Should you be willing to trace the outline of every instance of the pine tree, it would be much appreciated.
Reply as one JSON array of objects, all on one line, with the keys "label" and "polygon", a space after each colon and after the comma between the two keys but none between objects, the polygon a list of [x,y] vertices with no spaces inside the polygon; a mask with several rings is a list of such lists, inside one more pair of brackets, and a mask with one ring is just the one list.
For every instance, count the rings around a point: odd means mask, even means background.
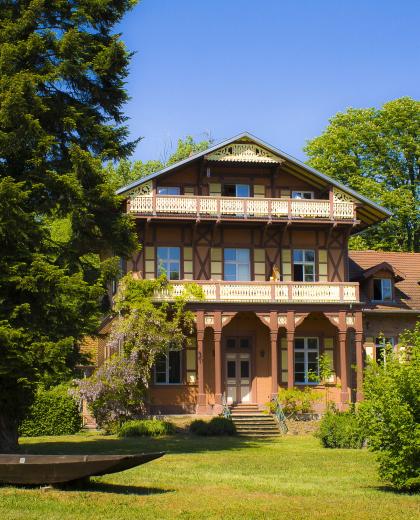
[{"label": "pine tree", "polygon": [[136,143],[129,141],[123,110],[127,98],[124,83],[131,55],[113,29],[135,2],[128,0],[29,0],[23,1],[3,0],[0,11],[0,355],[0,451],[13,451],[17,445],[17,428],[33,399],[34,385],[42,380],[47,386],[68,377],[78,359],[77,344],[83,335],[91,333],[97,326],[106,277],[115,262],[98,258],[101,252],[108,251],[108,255],[128,255],[136,245],[131,221],[119,211],[121,202],[115,195],[102,168],[103,161],[124,159],[130,155]]}]

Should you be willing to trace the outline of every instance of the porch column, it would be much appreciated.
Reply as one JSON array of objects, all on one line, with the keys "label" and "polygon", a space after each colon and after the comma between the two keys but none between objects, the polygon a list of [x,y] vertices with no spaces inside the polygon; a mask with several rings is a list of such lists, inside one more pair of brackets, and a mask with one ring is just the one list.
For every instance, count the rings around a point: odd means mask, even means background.
[{"label": "porch column", "polygon": [[272,397],[277,396],[278,392],[278,346],[277,342],[278,338],[278,329],[277,312],[270,312],[270,330],[271,352],[271,366],[272,388]]},{"label": "porch column", "polygon": [[358,311],[355,315],[355,330],[356,328],[355,337],[356,361],[356,379],[357,383],[356,394],[356,401],[358,402],[363,399],[362,389],[363,391],[363,349],[362,345],[363,337],[363,332],[362,313]]},{"label": "porch column", "polygon": [[216,312],[214,316],[214,339],[215,361],[215,405],[221,405],[222,401],[222,364],[221,343],[222,327],[221,316],[221,312]]},{"label": "porch column", "polygon": [[197,314],[197,352],[198,386],[198,396],[197,405],[198,411],[203,410],[206,406],[206,399],[204,381],[204,312],[199,311]]},{"label": "porch column", "polygon": [[294,387],[294,346],[295,324],[295,315],[294,311],[287,311],[287,355],[288,377],[288,387],[289,389]]},{"label": "porch column", "polygon": [[346,409],[349,399],[348,388],[347,365],[347,351],[346,346],[347,336],[346,311],[339,311],[339,330],[338,334],[339,340],[340,364],[341,395],[341,405],[342,409]]}]

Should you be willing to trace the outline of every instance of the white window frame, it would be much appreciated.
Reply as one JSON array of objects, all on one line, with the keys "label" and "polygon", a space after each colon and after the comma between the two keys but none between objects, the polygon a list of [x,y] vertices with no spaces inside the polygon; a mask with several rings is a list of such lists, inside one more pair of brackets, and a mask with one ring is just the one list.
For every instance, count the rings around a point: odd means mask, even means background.
[{"label": "white window frame", "polygon": [[[178,246],[156,246],[156,272],[158,277],[162,274],[160,266],[160,260],[165,263],[169,264],[169,272],[164,272],[167,276],[168,280],[182,280],[181,271],[181,264],[182,266],[181,257],[181,248]],[[179,253],[179,260],[171,259],[170,257],[169,249],[178,249]],[[171,278],[172,271],[171,266],[173,264],[178,264],[178,278]],[[159,258],[159,249],[167,249],[168,251],[166,259]]]},{"label": "white window frame", "polygon": [[[317,385],[320,383],[316,381],[308,381],[308,354],[316,352],[317,356],[317,370],[319,375],[319,337],[306,337],[300,336],[294,338],[294,356],[293,373],[295,385]],[[303,351],[304,357],[304,375],[305,379],[304,382],[297,382],[295,377],[296,373],[295,367],[296,361],[296,352],[302,353]],[[296,349],[295,342],[299,339],[304,339],[304,349]],[[317,348],[308,348],[308,340],[316,340],[317,344]]]},{"label": "white window frame", "polygon": [[[231,281],[251,281],[251,250],[248,248],[224,248],[223,253],[223,271],[224,277],[223,275],[224,280]],[[236,251],[241,250],[248,251],[248,261],[247,263],[236,260],[226,260],[225,253],[228,250],[234,250]],[[226,277],[226,265],[236,265],[236,280],[228,280]],[[248,280],[238,280],[239,265],[248,265]]]},{"label": "white window frame", "polygon": [[[311,249],[292,249],[293,275],[294,279],[294,265],[303,265],[302,270],[303,278],[302,282],[315,282],[317,274],[316,273],[316,251]],[[313,279],[306,279],[307,276],[305,272],[305,266],[307,265],[313,267],[313,275],[307,275],[313,277]],[[305,254],[308,250],[313,253],[313,258],[314,258],[313,262],[307,261],[305,259]],[[295,261],[294,254],[297,251],[302,251],[302,261]],[[293,280],[296,281],[298,280]]]},{"label": "white window frame", "polygon": [[[393,292],[392,279],[390,278],[374,278],[373,281],[373,297],[372,301],[383,302],[392,302],[393,300]],[[374,295],[375,287],[374,288],[375,280],[379,280],[381,283],[381,299],[376,299]],[[384,281],[389,282],[390,294],[390,298],[384,299]]]},{"label": "white window frame", "polygon": [[[292,193],[292,199],[306,200],[313,199],[314,199],[314,193],[313,191],[299,190],[293,190]],[[308,195],[309,194],[310,195],[309,197],[305,197],[304,195]],[[303,195],[303,196],[299,196],[299,194],[302,195]]]},{"label": "white window frame", "polygon": [[[389,337],[383,336],[385,337],[376,337],[375,340],[375,361],[378,362],[378,349],[385,349],[386,345],[390,344],[392,346],[392,350],[396,349],[395,348],[395,338],[393,337]],[[384,365],[386,362],[386,356],[384,359]]]},{"label": "white window frame", "polygon": [[157,376],[156,363],[153,370],[154,374],[154,384],[161,386],[168,386],[181,385],[183,380],[182,371],[182,350],[171,350],[179,353],[179,373],[180,375],[179,382],[169,382],[169,352],[165,356],[165,361],[166,363],[165,368],[165,372],[158,372],[161,373],[165,373],[165,382],[157,382]]}]

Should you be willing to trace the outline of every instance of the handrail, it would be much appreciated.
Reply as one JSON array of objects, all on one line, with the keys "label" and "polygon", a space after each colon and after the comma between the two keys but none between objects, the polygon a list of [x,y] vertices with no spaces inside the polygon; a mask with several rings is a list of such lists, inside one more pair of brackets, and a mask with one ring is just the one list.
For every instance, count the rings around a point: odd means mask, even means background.
[{"label": "handrail", "polygon": [[228,405],[227,404],[226,395],[227,394],[223,393],[222,398],[222,408],[223,406],[222,412],[222,416],[227,419],[231,420],[231,415],[232,417],[231,411]]},{"label": "handrail", "polygon": [[280,431],[285,435],[288,431],[288,427],[286,423],[286,418],[281,404],[278,398],[278,396],[276,396],[271,399],[271,403],[275,404],[274,405],[274,416],[278,423]]}]

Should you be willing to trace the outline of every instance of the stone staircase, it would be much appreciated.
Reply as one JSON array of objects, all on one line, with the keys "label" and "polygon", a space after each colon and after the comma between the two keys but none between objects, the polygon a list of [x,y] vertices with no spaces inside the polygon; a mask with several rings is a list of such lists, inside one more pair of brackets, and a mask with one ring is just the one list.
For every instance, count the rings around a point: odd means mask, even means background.
[{"label": "stone staircase", "polygon": [[252,404],[242,403],[230,407],[232,420],[239,435],[243,436],[264,437],[268,437],[277,436],[281,434],[278,424],[273,416],[260,411],[257,404]]}]

